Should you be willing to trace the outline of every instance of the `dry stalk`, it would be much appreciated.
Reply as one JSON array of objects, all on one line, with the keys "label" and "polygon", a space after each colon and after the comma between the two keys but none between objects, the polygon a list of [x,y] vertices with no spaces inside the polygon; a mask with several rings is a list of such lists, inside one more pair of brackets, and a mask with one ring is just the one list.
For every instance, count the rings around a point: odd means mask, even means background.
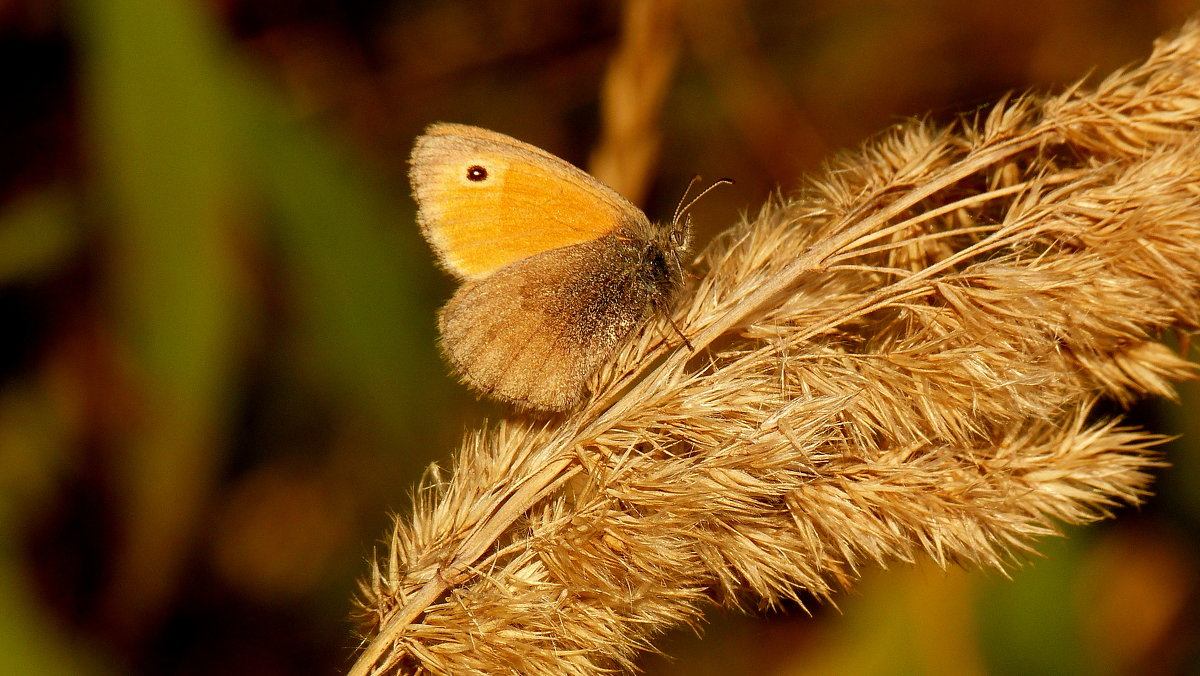
[{"label": "dry stalk", "polygon": [[680,17],[685,5],[679,0],[629,0],[623,3],[621,41],[609,64],[604,80],[601,101],[602,135],[588,165],[592,175],[636,204],[643,202],[659,159],[662,142],[658,118],[668,93],[681,50]]},{"label": "dry stalk", "polygon": [[1172,396],[1172,381],[1193,377],[1193,365],[1157,340],[1169,330],[1186,334],[1200,326],[1200,23],[1193,21],[1137,68],[1113,74],[1093,90],[1077,85],[1059,96],[1000,102],[988,114],[943,131],[908,123],[833,163],[796,196],[778,199],[712,243],[696,261],[698,279],[674,317],[700,353],[675,345],[664,320],[646,328],[596,380],[594,400],[576,412],[548,422],[505,419],[468,437],[447,476],[433,467],[363,586],[362,605],[369,629],[354,674],[429,673],[591,674],[632,668],[635,654],[672,625],[698,623],[706,603],[772,605],[807,594],[823,600],[854,581],[863,565],[918,558],[999,568],[1060,522],[1087,523],[1145,495],[1158,436],[1087,415],[1097,397],[1127,402],[1147,394]]}]

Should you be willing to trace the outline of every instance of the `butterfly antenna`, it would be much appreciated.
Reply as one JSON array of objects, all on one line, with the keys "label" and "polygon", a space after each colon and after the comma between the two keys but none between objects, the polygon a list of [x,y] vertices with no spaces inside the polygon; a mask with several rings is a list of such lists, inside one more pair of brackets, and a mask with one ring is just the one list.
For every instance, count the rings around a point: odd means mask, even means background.
[{"label": "butterfly antenna", "polygon": [[684,205],[684,202],[693,185],[701,178],[697,175],[691,179],[685,192],[682,197],[673,217],[673,223],[678,224],[683,215],[688,211],[702,198],[718,186],[723,185],[733,185],[735,181],[729,178],[722,178],[715,181],[709,186],[702,191]]},{"label": "butterfly antenna", "polygon": [[[672,218],[673,225],[678,227],[682,218],[699,200],[719,185],[733,185],[734,181],[728,178],[719,179],[702,191],[689,201],[685,202],[692,188],[700,179],[700,175],[694,175],[682,195]],[[691,352],[695,353],[695,347],[681,330],[669,313],[668,308],[660,307],[660,309],[666,317],[671,327]],[[678,250],[670,249],[674,254],[676,264],[680,270],[684,269]]]},{"label": "butterfly antenna", "polygon": [[676,208],[672,219],[672,223],[677,225],[684,211],[686,211],[685,202],[693,186],[702,178],[698,175],[693,175],[679,201]]}]

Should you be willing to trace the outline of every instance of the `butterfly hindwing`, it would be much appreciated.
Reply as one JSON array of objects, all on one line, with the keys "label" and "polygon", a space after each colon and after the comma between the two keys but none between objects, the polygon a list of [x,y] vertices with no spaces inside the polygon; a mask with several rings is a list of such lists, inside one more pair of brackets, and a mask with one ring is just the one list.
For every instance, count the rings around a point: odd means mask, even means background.
[{"label": "butterfly hindwing", "polygon": [[560,410],[576,403],[589,376],[611,355],[624,337],[654,310],[656,287],[647,283],[636,262],[638,252],[608,237],[529,257],[505,267],[482,281],[465,283],[438,316],[443,348],[452,364],[478,388],[490,394],[530,408]]}]

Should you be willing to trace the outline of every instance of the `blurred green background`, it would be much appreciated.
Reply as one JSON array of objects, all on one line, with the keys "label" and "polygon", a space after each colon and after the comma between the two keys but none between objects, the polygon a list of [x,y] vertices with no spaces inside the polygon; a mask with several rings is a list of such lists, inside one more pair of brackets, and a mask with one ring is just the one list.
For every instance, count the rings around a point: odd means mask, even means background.
[{"label": "blurred green background", "polygon": [[[668,216],[691,174],[734,177],[737,185],[714,192],[695,210],[700,244],[837,151],[913,114],[944,120],[987,104],[1009,90],[1047,90],[1142,59],[1155,38],[1179,25],[1197,6],[1181,0],[684,2],[300,0],[0,0],[0,519],[0,674],[329,674],[344,671],[356,646],[349,617],[357,576],[427,463],[448,459],[463,431],[500,411],[476,400],[447,376],[435,349],[434,312],[451,290],[416,230],[404,163],[413,138],[433,120],[473,123],[509,133],[584,165],[603,137],[601,119],[640,106],[659,143],[631,184],[652,219]],[[1181,405],[1150,403],[1131,412],[1137,421],[1179,438],[1146,506],[1120,511],[1116,520],[1048,541],[1013,576],[904,566],[866,573],[862,586],[830,607],[746,616],[714,611],[703,641],[681,631],[661,643],[668,656],[644,659],[649,674],[1065,674],[1200,673],[1200,548],[1199,387],[1187,385]],[[649,7],[679,17],[650,39],[666,67],[661,104],[603,90],[622,38],[623,15]]]}]

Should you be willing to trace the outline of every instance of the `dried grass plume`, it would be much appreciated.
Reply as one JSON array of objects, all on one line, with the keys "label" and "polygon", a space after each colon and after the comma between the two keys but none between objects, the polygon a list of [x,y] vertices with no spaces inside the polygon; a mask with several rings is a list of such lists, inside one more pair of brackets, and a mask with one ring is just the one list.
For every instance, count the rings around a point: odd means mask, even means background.
[{"label": "dried grass plume", "polygon": [[1000,568],[1059,522],[1087,523],[1145,495],[1157,436],[1088,414],[1098,397],[1126,403],[1147,395],[1172,396],[1172,382],[1193,376],[1193,365],[1159,341],[1168,332],[1186,336],[1200,325],[1200,24],[1194,20],[1139,67],[1113,74],[1093,89],[1076,86],[1059,95],[1008,100],[947,130],[907,123],[832,163],[796,195],[775,200],[710,244],[695,261],[695,281],[673,318],[699,352],[681,347],[664,319],[647,327],[593,383],[594,398],[580,409],[554,421],[504,420],[469,435],[446,474],[433,467],[363,583],[364,643],[353,674],[430,673],[592,674],[631,669],[635,655],[673,625],[699,623],[706,604],[767,606],[808,593],[822,599],[853,583],[863,565],[917,559]]}]

